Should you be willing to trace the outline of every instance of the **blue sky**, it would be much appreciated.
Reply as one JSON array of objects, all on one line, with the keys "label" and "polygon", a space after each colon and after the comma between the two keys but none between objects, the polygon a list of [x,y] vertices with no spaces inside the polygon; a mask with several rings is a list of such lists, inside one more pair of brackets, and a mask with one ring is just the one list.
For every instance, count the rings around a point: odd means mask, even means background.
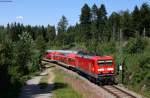
[{"label": "blue sky", "polygon": [[121,10],[125,10],[129,9],[131,11],[134,9],[135,5],[141,6],[140,5],[144,2],[150,2],[149,0],[11,0],[14,2],[8,3],[0,2],[0,13],[1,11],[0,20],[0,25],[6,25],[9,21],[9,23],[17,21],[17,22],[21,22],[25,24],[36,25],[44,25],[46,26],[48,24],[53,25],[57,25],[57,24],[63,14],[64,15],[66,16],[68,20],[70,25],[74,25],[75,23],[79,21],[79,17],[81,10],[81,9],[85,3],[89,4],[90,8],[94,3],[99,7],[101,4],[105,4],[107,11],[108,15],[109,15],[114,11],[118,12]]}]

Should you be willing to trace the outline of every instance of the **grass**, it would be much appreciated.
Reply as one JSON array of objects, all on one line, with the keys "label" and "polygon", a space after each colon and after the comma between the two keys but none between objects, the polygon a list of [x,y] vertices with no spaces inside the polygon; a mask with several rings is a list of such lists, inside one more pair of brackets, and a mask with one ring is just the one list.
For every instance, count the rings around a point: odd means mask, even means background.
[{"label": "grass", "polygon": [[82,95],[80,94],[76,91],[68,84],[65,82],[65,78],[70,77],[69,75],[58,69],[55,69],[54,71],[55,77],[54,82],[55,80],[54,91],[54,98],[82,98]]}]

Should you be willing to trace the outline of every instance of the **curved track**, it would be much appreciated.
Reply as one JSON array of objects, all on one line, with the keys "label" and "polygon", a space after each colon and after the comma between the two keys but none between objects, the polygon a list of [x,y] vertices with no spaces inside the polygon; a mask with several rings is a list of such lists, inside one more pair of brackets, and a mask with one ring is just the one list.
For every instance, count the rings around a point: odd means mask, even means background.
[{"label": "curved track", "polygon": [[118,88],[118,87],[112,85],[109,85],[105,86],[101,86],[102,88],[115,96],[117,97],[115,98],[138,98],[129,93],[123,90]]}]

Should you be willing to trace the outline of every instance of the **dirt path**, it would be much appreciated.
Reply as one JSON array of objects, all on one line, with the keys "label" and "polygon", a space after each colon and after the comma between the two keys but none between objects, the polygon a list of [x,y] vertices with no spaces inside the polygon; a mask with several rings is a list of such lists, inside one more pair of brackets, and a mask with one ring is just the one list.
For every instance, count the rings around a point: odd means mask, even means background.
[{"label": "dirt path", "polygon": [[[54,76],[51,70],[51,68],[50,68],[48,69],[47,69],[38,76],[36,76],[26,82],[26,85],[23,87],[19,98],[51,98],[52,96],[52,91],[51,93],[53,86],[53,82]],[[48,73],[48,84],[47,88],[41,89],[39,83],[41,78],[45,75],[47,75]]]}]

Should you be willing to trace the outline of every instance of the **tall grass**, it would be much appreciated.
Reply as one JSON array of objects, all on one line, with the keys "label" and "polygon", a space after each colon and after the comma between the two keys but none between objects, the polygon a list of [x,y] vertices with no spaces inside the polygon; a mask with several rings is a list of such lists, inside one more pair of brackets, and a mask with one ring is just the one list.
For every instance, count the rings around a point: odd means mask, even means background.
[{"label": "tall grass", "polygon": [[68,84],[65,82],[65,78],[70,76],[67,75],[67,74],[60,70],[56,69],[54,70],[55,76],[54,83],[55,81],[54,90],[54,98],[82,98],[82,95],[80,94],[76,91]]}]

